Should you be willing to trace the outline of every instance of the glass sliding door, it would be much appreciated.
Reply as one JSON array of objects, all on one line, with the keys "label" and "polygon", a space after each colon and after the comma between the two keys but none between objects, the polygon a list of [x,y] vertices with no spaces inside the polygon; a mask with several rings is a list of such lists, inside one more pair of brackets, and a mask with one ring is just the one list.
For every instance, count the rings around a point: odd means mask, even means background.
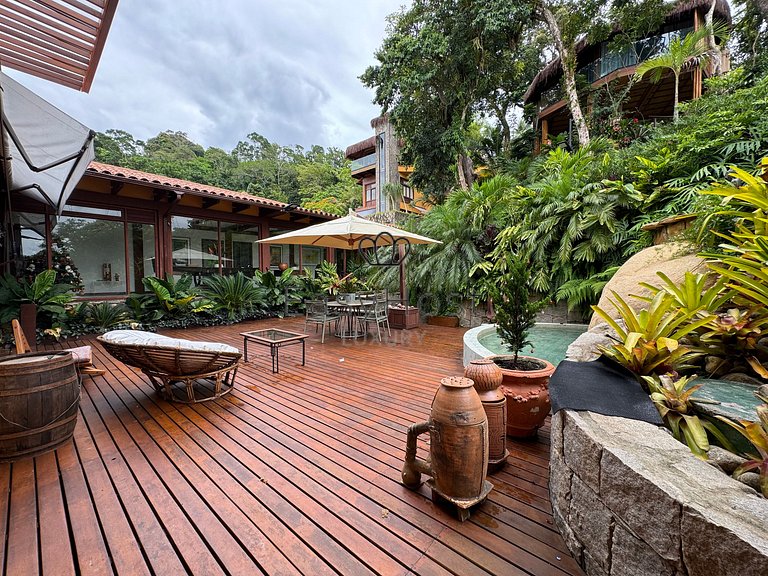
[{"label": "glass sliding door", "polygon": [[150,224],[128,223],[128,250],[130,281],[129,291],[140,293],[144,292],[143,278],[149,276],[156,276],[155,269],[156,256],[155,251],[155,226]]},{"label": "glass sliding door", "polygon": [[220,273],[220,254],[218,221],[179,216],[172,216],[172,253],[173,273],[176,279],[180,278],[184,273],[192,275],[195,285],[199,285],[203,277]]},{"label": "glass sliding door", "polygon": [[241,271],[250,278],[259,267],[259,245],[255,242],[259,241],[259,226],[254,224],[246,224],[226,222],[221,222],[221,239],[223,251],[222,264],[224,274],[233,274]]}]

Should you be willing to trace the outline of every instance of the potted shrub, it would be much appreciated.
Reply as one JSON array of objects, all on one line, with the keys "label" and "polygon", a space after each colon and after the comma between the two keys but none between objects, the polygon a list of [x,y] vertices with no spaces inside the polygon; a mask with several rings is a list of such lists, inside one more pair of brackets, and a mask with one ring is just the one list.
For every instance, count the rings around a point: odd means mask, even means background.
[{"label": "potted shrub", "polygon": [[498,355],[490,357],[501,369],[504,379],[501,388],[507,399],[507,435],[515,437],[533,437],[550,412],[550,404],[548,387],[549,379],[555,367],[547,361],[529,356],[521,356],[520,351],[529,344],[528,335],[535,322],[536,316],[546,302],[531,302],[528,286],[530,274],[527,264],[511,254],[505,258],[503,266],[496,266],[493,274],[488,280],[496,314],[497,333],[510,350],[510,355]]}]

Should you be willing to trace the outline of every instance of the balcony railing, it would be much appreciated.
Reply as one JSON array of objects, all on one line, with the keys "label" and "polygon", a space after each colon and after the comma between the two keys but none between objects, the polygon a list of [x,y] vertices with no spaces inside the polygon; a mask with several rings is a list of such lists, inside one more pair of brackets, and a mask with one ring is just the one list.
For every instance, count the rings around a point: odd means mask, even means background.
[{"label": "balcony railing", "polygon": [[376,152],[368,155],[361,158],[355,160],[351,162],[350,167],[352,172],[375,165],[376,161]]}]

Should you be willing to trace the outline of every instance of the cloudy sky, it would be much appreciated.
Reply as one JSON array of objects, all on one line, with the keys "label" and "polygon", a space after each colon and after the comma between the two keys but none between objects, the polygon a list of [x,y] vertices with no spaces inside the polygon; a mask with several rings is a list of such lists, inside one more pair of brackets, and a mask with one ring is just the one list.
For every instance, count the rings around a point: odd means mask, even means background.
[{"label": "cloudy sky", "polygon": [[6,71],[41,96],[94,130],[123,129],[144,140],[164,130],[182,131],[204,147],[215,146],[230,150],[250,133],[255,131],[280,144],[309,146],[313,144],[343,148],[372,134],[369,121],[380,112],[371,102],[373,94],[357,78],[374,61],[373,52],[381,45],[385,32],[385,18],[408,0],[121,0],[89,95],[6,69]]}]

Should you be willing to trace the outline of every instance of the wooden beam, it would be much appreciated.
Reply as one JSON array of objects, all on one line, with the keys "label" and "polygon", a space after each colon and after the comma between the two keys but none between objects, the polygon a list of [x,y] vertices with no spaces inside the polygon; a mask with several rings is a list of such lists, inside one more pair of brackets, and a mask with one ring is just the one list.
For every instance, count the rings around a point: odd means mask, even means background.
[{"label": "wooden beam", "polygon": [[119,181],[111,181],[110,184],[110,191],[111,195],[118,195],[121,190],[123,189],[124,185],[124,183]]},{"label": "wooden beam", "polygon": [[217,198],[203,198],[202,203],[202,207],[205,209],[209,209],[216,205],[220,203],[221,200]]},{"label": "wooden beam", "polygon": [[244,211],[252,207],[254,205],[250,204],[249,204],[233,202],[232,205],[232,213],[239,213]]}]

